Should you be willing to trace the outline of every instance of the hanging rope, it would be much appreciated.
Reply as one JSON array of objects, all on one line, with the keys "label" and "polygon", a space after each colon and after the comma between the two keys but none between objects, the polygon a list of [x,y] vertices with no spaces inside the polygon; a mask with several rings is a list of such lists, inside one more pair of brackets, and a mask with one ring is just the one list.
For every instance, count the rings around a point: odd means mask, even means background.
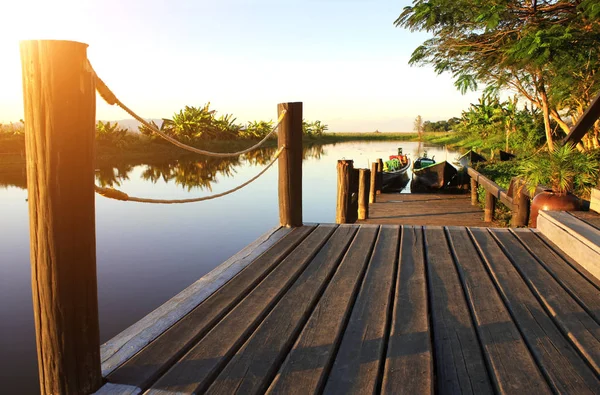
[{"label": "hanging rope", "polygon": [[227,157],[238,156],[250,152],[263,145],[270,136],[275,133],[283,120],[287,111],[285,110],[282,111],[274,128],[258,143],[242,151],[229,153],[220,153],[203,150],[182,143],[164,133],[131,110],[119,100],[116,96],[98,76],[95,72],[90,63],[90,67],[94,75],[96,82],[96,89],[99,95],[110,105],[117,105],[131,116],[149,129],[174,145],[191,152],[203,155],[215,157]]},{"label": "hanging rope", "polygon": [[125,201],[131,201],[144,203],[167,204],[174,204],[198,202],[218,198],[232,193],[250,184],[264,174],[276,161],[286,146],[282,146],[278,150],[269,164],[259,173],[256,176],[242,184],[234,188],[224,192],[208,196],[198,198],[182,199],[171,199],[173,200],[143,198],[130,196],[123,192],[113,188],[104,188],[96,185],[95,188],[96,193],[111,199]]}]

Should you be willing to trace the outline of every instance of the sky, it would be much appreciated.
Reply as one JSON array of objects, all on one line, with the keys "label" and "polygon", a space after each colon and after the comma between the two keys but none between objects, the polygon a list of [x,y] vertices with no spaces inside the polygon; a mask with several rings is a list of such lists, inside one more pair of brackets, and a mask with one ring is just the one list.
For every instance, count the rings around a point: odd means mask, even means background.
[{"label": "sky", "polygon": [[[429,35],[395,27],[393,21],[411,1],[373,0],[194,0],[24,0],[16,1],[0,0],[0,122],[18,121],[23,115],[22,89],[19,40],[54,39],[79,41],[88,44],[88,57],[97,73],[123,102],[144,118],[170,117],[186,105],[201,106],[208,102],[219,114],[232,113],[241,122],[276,119],[276,103],[303,101],[305,120],[320,120],[328,125],[331,132],[411,131],[416,115],[434,121],[457,116],[478,98],[478,93],[462,95],[455,89],[450,75],[439,76],[429,67],[412,67],[407,64],[411,53]],[[121,110],[97,100],[97,120],[117,120],[131,118]]]}]

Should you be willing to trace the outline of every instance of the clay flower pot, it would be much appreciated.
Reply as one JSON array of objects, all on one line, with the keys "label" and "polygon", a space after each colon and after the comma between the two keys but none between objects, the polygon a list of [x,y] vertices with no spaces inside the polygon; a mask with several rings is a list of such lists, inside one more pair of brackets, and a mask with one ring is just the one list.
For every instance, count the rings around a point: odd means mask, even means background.
[{"label": "clay flower pot", "polygon": [[536,195],[532,201],[530,210],[530,226],[535,228],[537,225],[537,218],[540,210],[559,211],[576,211],[581,209],[581,200],[575,195],[568,193],[556,193],[551,190],[547,190]]}]

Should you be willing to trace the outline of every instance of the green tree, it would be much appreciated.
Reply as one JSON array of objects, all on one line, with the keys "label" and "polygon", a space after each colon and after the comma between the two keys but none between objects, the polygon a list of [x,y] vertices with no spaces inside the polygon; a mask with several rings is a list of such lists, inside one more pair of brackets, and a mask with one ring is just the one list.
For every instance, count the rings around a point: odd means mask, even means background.
[{"label": "green tree", "polygon": [[422,134],[424,130],[423,121],[421,116],[419,115],[415,118],[413,126],[413,130],[418,133],[420,139],[422,138]]}]

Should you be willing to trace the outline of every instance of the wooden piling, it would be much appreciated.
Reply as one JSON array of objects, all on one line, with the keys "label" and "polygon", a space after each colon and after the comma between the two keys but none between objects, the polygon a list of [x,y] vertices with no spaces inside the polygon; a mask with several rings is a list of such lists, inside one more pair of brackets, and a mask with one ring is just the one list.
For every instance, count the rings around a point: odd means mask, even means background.
[{"label": "wooden piling", "polygon": [[341,224],[350,223],[351,192],[351,188],[353,172],[353,160],[338,160],[337,167],[337,194],[336,217],[336,223]]},{"label": "wooden piling", "polygon": [[368,219],[369,215],[369,202],[370,180],[370,175],[371,171],[367,169],[359,169],[359,175],[358,198],[358,220],[363,220]]},{"label": "wooden piling", "polygon": [[525,186],[521,180],[515,187],[515,192],[513,198],[513,209],[511,221],[511,227],[523,227],[528,226],[530,211],[530,200],[524,190]]},{"label": "wooden piling", "polygon": [[471,178],[470,182],[471,198],[471,205],[476,206],[478,203],[478,183],[476,179],[472,178]]},{"label": "wooden piling", "polygon": [[383,181],[383,162],[381,158],[380,157],[377,161],[377,177],[376,194],[381,194],[381,192]]},{"label": "wooden piling", "polygon": [[492,222],[494,218],[494,214],[496,202],[496,198],[493,194],[488,191],[486,191],[486,197],[484,213],[484,222]]},{"label": "wooden piling", "polygon": [[278,190],[279,202],[280,225],[288,227],[295,227],[302,226],[303,222],[302,215],[302,128],[303,110],[301,102],[283,103],[278,104],[278,114],[285,110],[287,111],[279,127],[278,142],[279,147],[286,146],[279,157],[279,186]]},{"label": "wooden piling", "polygon": [[34,40],[20,43],[22,65],[29,210],[32,288],[41,394],[63,394],[92,393],[101,386],[99,331],[96,270],[94,171],[95,119],[95,82],[87,60],[86,44],[66,41]]},{"label": "wooden piling", "polygon": [[371,204],[376,202],[376,185],[377,175],[378,163],[374,161],[371,165],[370,181],[369,196],[369,203]]}]

